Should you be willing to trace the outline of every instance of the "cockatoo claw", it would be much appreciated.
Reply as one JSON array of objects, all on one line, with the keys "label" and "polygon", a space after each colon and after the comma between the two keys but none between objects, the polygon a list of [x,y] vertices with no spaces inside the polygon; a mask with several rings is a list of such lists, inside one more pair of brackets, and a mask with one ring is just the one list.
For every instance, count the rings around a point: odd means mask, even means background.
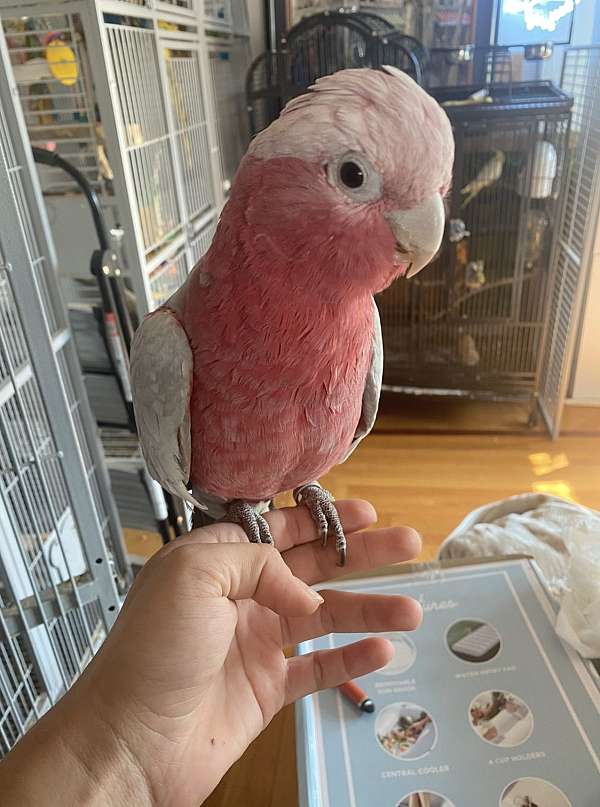
[{"label": "cockatoo claw", "polygon": [[338,565],[343,567],[346,563],[347,549],[347,544],[342,524],[334,504],[333,496],[317,483],[311,483],[294,490],[294,498],[297,504],[303,504],[308,508],[317,527],[323,548],[327,545],[329,534],[333,532],[336,542],[336,550],[339,556]]},{"label": "cockatoo claw", "polygon": [[247,502],[240,500],[235,500],[230,503],[227,512],[227,520],[239,524],[243,529],[250,542],[272,544],[274,543],[267,521],[256,511],[252,505]]}]

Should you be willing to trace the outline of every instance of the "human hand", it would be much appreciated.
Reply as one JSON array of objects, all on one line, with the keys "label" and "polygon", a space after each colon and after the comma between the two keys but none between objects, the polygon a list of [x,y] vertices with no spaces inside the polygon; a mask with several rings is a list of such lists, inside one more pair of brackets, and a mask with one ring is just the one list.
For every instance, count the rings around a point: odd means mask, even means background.
[{"label": "human hand", "polygon": [[[196,807],[212,791],[227,770],[283,706],[312,691],[334,686],[385,665],[394,652],[390,643],[381,638],[369,638],[341,648],[288,659],[284,647],[331,632],[371,632],[415,629],[421,620],[421,608],[412,598],[355,594],[331,590],[317,595],[306,585],[338,575],[415,557],[421,547],[419,537],[409,528],[393,528],[357,533],[375,520],[375,512],[367,502],[351,501],[336,503],[349,539],[349,561],[343,570],[337,566],[335,552],[322,549],[309,513],[303,506],[273,511],[266,516],[280,552],[267,545],[249,544],[241,528],[227,523],[199,529],[161,549],[142,569],[104,646],[69,696],[84,719],[99,720],[136,771],[138,783],[136,803]],[[76,756],[79,742],[62,733]],[[146,798],[139,791],[139,781],[145,781]]]}]

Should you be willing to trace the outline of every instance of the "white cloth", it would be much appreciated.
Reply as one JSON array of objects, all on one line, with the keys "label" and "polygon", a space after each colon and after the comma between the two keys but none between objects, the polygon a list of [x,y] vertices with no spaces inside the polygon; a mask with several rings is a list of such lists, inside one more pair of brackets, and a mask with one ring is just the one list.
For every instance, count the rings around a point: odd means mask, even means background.
[{"label": "white cloth", "polygon": [[463,559],[518,554],[529,554],[535,558],[545,578],[549,591],[561,605],[556,626],[558,634],[586,658],[600,658],[600,513],[558,497],[542,494],[523,494],[484,506],[470,513],[442,544],[438,554],[439,559]]}]

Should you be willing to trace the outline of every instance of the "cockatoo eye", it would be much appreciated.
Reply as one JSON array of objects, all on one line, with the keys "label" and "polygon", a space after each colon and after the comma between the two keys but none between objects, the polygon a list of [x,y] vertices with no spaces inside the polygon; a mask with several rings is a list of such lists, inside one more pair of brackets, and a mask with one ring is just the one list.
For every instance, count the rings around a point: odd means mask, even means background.
[{"label": "cockatoo eye", "polygon": [[340,180],[345,186],[351,189],[355,189],[360,187],[364,184],[365,176],[361,167],[356,162],[350,161],[345,161],[340,167]]},{"label": "cockatoo eye", "polygon": [[364,155],[353,152],[349,152],[342,155],[325,166],[329,183],[340,190],[354,202],[368,202],[380,198],[382,191],[382,178]]}]

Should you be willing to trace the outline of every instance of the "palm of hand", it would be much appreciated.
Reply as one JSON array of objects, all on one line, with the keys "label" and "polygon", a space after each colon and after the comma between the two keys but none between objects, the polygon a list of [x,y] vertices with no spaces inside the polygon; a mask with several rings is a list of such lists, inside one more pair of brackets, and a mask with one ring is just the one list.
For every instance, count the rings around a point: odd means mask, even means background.
[{"label": "palm of hand", "polygon": [[252,602],[246,601],[231,604],[236,624],[223,665],[215,673],[214,682],[209,696],[213,706],[210,724],[210,741],[218,747],[223,746],[230,749],[233,745],[241,752],[268,724],[273,717],[286,703],[287,660],[284,653],[281,619],[269,609]]}]

